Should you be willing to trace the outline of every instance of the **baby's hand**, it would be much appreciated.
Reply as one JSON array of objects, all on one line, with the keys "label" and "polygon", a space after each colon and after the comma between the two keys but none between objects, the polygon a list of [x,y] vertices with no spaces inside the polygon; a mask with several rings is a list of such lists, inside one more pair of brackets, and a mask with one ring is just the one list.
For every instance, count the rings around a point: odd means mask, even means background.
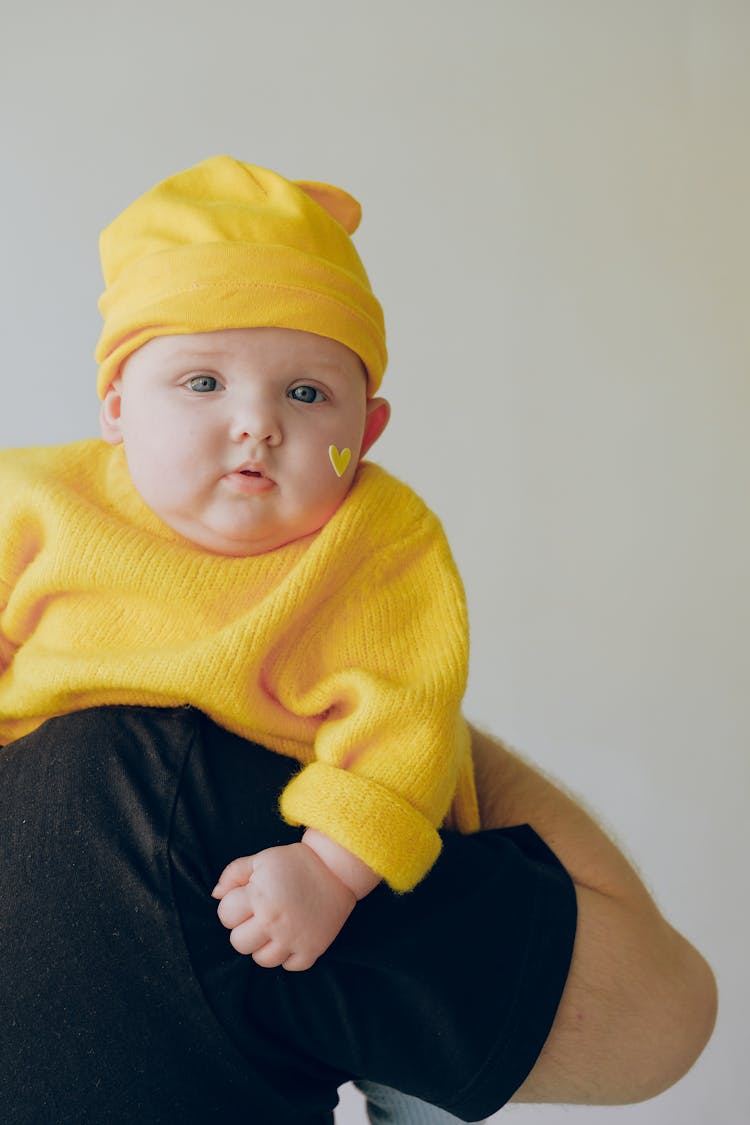
[{"label": "baby's hand", "polygon": [[263,967],[281,966],[292,971],[308,969],[334,940],[357,901],[354,891],[335,875],[312,848],[302,842],[267,849],[252,856],[236,859],[225,868],[212,895],[221,901],[217,911],[222,924],[231,930],[230,942],[239,953],[252,954],[254,960]]}]

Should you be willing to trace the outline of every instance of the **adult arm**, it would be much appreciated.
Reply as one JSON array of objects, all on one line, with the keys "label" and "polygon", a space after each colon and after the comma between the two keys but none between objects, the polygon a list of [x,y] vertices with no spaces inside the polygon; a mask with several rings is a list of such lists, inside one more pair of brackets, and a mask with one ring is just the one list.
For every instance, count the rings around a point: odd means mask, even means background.
[{"label": "adult arm", "polygon": [[711,1035],[716,1016],[717,994],[713,973],[703,957],[663,918],[631,864],[579,804],[500,741],[472,728],[472,744],[483,828],[529,823],[554,851],[574,881],[578,902],[578,927],[570,973],[551,1033],[537,1062],[513,1101],[585,1104],[624,1104],[648,1099],[665,1090],[685,1074],[697,1058]]}]

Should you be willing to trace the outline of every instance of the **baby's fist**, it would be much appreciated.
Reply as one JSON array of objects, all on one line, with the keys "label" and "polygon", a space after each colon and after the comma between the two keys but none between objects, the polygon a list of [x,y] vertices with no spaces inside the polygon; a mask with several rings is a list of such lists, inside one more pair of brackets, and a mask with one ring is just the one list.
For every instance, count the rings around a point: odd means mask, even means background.
[{"label": "baby's fist", "polygon": [[237,859],[224,870],[213,893],[220,901],[218,912],[221,922],[231,931],[230,940],[237,952],[252,955],[255,961],[264,967],[282,966],[292,972],[309,968],[335,938],[356,903],[356,896],[326,865],[314,851],[302,842],[267,849],[253,856]]}]

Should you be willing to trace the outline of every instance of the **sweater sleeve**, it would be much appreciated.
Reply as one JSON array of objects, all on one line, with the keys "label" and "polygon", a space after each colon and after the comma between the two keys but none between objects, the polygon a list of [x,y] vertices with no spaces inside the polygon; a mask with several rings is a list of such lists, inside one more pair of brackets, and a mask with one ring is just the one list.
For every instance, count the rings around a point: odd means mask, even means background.
[{"label": "sweater sleeve", "polygon": [[24,484],[13,470],[13,450],[0,452],[0,677],[6,672],[12,660],[15,648],[7,634],[6,615],[12,591],[19,574],[23,568],[24,552],[28,550],[23,529],[23,522],[18,516],[23,507]]},{"label": "sweater sleeve", "polygon": [[13,655],[13,647],[10,641],[5,634],[3,627],[3,617],[7,604],[10,590],[0,577],[0,677],[4,674],[11,662]]},{"label": "sweater sleeve", "polygon": [[54,480],[54,471],[57,466],[55,447],[32,447],[0,450],[0,677],[7,670],[19,645],[10,621],[12,597],[27,569],[42,548],[46,538],[44,507],[51,465]]},{"label": "sweater sleeve", "polygon": [[439,826],[443,822],[470,763],[468,731],[459,711],[467,676],[468,634],[465,601],[461,581],[437,517],[426,509],[416,528],[359,564],[346,595],[328,603],[328,618],[317,622],[313,641],[299,658],[321,665],[323,672],[301,704],[309,712],[326,709],[315,742],[315,759],[297,774],[282,794],[281,808],[286,820],[318,829],[360,857],[398,891],[410,890],[426,873],[440,852]]}]

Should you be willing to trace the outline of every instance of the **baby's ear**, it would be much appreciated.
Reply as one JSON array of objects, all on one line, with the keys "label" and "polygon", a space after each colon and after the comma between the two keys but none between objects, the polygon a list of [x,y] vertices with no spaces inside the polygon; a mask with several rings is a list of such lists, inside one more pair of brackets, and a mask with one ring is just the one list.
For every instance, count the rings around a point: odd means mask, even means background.
[{"label": "baby's ear", "polygon": [[100,409],[100,430],[103,441],[115,445],[122,442],[121,421],[121,382],[119,376],[109,386],[102,401]]},{"label": "baby's ear", "polygon": [[383,398],[374,398],[367,401],[367,409],[363,440],[360,452],[360,458],[363,457],[383,432],[389,422],[391,411],[390,404]]}]

